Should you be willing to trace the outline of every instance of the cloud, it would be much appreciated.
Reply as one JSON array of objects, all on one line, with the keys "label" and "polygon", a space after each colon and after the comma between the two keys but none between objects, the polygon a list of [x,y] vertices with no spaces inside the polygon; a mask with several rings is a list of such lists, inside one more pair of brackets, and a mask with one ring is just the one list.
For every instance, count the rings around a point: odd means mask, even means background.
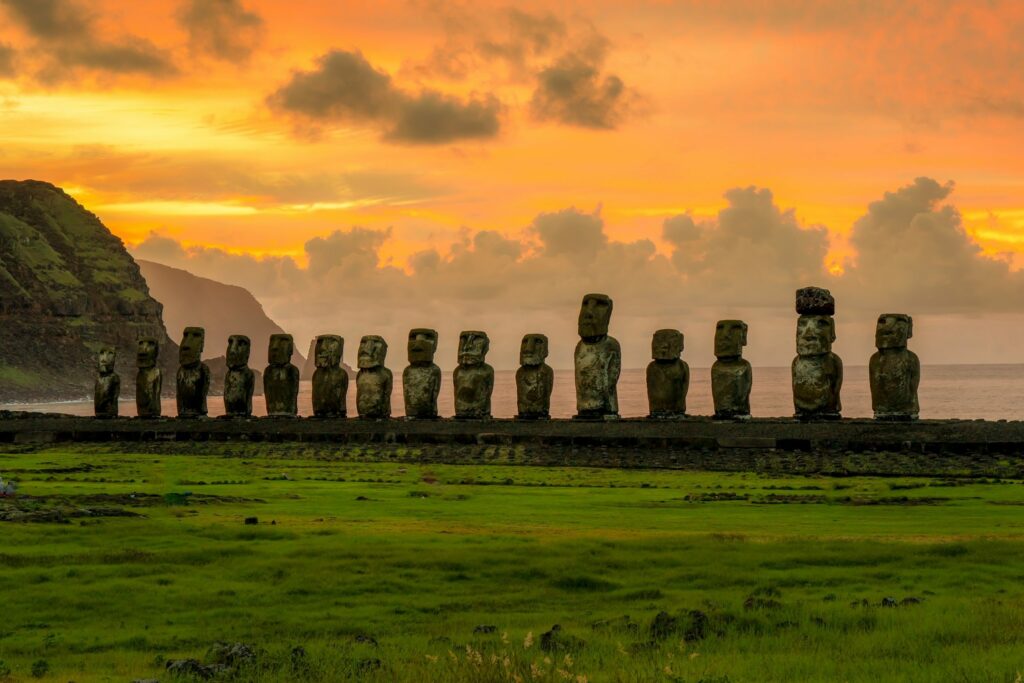
[{"label": "cloud", "polygon": [[537,83],[530,102],[530,109],[534,118],[543,121],[554,121],[562,124],[597,129],[615,129],[626,119],[635,105],[636,96],[618,75],[604,73],[603,68],[609,45],[607,39],[596,35],[587,46],[564,54],[552,63],[539,71],[536,77]]},{"label": "cloud", "polygon": [[137,74],[153,77],[165,77],[175,74],[177,70],[169,54],[146,39],[129,35],[117,41],[106,40],[100,37],[96,24],[96,16],[74,0],[0,0],[0,5],[5,7],[10,15],[35,41],[34,52],[41,57],[40,67],[35,75],[41,82],[54,83],[68,80],[81,70],[98,74],[115,75]]},{"label": "cloud", "polygon": [[194,53],[207,55],[216,59],[233,62],[246,61],[264,36],[264,21],[258,13],[247,9],[240,0],[186,0],[177,14],[178,21],[189,33],[189,45]]},{"label": "cloud", "polygon": [[0,43],[0,78],[8,77],[15,75],[15,65],[16,51],[9,45]]},{"label": "cloud", "polygon": [[274,110],[297,116],[316,125],[337,122],[372,126],[381,131],[383,139],[393,142],[411,144],[443,144],[465,140],[493,138],[499,134],[501,105],[496,96],[472,97],[465,101],[430,89],[414,94],[397,87],[389,74],[376,68],[359,52],[334,50],[318,58],[315,70],[294,72],[291,79],[268,97],[267,102]]}]

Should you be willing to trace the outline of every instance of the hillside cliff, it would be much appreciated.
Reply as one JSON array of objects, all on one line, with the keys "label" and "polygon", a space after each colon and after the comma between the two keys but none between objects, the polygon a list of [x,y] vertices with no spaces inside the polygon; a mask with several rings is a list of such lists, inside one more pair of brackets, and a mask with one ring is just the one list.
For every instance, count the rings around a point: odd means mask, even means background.
[{"label": "hillside cliff", "polygon": [[59,188],[43,181],[0,181],[0,402],[83,398],[91,394],[95,373],[96,351],[107,343],[117,348],[117,370],[122,376],[122,395],[132,395],[137,338],[151,336],[161,341],[161,366],[173,377],[177,362],[177,347],[168,337],[161,318],[162,306],[152,297],[139,268],[120,241],[97,218]]}]

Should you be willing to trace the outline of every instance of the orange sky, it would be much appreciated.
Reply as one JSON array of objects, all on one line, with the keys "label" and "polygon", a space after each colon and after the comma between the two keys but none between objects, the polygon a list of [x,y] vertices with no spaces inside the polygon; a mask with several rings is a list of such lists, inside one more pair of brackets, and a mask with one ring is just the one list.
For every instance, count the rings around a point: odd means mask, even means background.
[{"label": "orange sky", "polygon": [[[842,237],[870,202],[920,175],[957,182],[953,199],[968,230],[988,252],[1024,250],[1024,96],[1020,40],[1024,5],[1006,3],[904,2],[877,11],[859,2],[778,1],[610,3],[606,2],[516,3],[519,14],[556,27],[536,51],[504,3],[427,1],[346,2],[239,0],[151,0],[147,2],[0,0],[0,43],[11,54],[6,80],[0,68],[0,165],[4,177],[44,179],[65,187],[130,244],[154,231],[190,245],[213,245],[254,254],[302,254],[305,240],[356,225],[393,230],[381,256],[403,265],[408,255],[430,245],[445,250],[465,227],[519,235],[538,213],[570,207],[601,211],[611,239],[651,238],[662,250],[661,222],[683,212],[713,217],[730,187],[770,187],[779,206],[794,208],[802,224],[824,224],[833,235],[833,262],[851,255]],[[339,115],[319,119],[268,104],[268,97],[331,50],[360,53],[408,99],[429,88],[462,102],[493,95],[500,103],[497,134],[429,144],[388,141],[379,120]],[[537,114],[530,106],[539,73],[567,55],[583,54],[598,87],[612,74],[624,85],[601,128]],[[142,43],[170,66],[158,73],[88,56],[109,47]],[[69,57],[53,17],[39,17],[43,5],[87,24],[91,42]],[[521,49],[521,58],[486,56],[483,43]],[[221,46],[210,25],[243,38]],[[188,7],[200,12],[192,24],[180,18]],[[242,29],[230,23],[257,16]]]}]

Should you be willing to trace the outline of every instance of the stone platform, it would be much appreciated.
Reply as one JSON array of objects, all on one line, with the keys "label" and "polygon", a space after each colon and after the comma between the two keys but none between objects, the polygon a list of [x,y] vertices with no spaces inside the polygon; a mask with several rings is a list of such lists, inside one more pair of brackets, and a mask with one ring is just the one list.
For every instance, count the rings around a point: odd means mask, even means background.
[{"label": "stone platform", "polygon": [[0,443],[212,441],[217,442],[280,442],[449,445],[552,446],[580,449],[608,447],[636,450],[718,450],[755,449],[761,451],[893,451],[923,453],[1002,453],[1024,456],[1024,422],[944,420],[924,420],[913,422],[877,422],[866,418],[821,422],[800,422],[792,419],[762,418],[740,422],[716,421],[701,416],[678,421],[624,419],[609,421],[583,421],[569,420],[525,421],[502,419],[474,421],[449,419],[427,420],[384,420],[293,418],[212,419],[102,419],[36,413],[0,412]]}]

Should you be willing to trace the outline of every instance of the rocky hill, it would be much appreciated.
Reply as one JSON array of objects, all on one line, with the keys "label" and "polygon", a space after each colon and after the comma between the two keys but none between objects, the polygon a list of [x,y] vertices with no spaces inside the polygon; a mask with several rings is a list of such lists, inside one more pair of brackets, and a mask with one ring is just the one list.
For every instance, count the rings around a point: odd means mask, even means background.
[{"label": "rocky hill", "polygon": [[[228,337],[233,334],[244,334],[252,340],[251,368],[261,368],[266,365],[269,336],[285,331],[267,316],[262,306],[247,289],[194,275],[188,271],[145,260],[139,260],[138,264],[154,298],[163,305],[163,320],[170,335],[179,338],[185,326],[199,326],[205,328],[205,341],[204,358],[212,359],[225,355]],[[297,350],[292,362],[302,369],[305,360]]]},{"label": "rocky hill", "polygon": [[122,394],[132,394],[137,338],[151,335],[161,341],[161,364],[172,377],[177,365],[177,346],[168,338],[161,316],[163,307],[152,297],[139,268],[120,241],[93,215],[60,189],[42,181],[0,181],[0,402],[83,398],[91,394],[95,371],[95,354],[100,347],[109,343],[118,349],[117,368],[122,377]]}]

